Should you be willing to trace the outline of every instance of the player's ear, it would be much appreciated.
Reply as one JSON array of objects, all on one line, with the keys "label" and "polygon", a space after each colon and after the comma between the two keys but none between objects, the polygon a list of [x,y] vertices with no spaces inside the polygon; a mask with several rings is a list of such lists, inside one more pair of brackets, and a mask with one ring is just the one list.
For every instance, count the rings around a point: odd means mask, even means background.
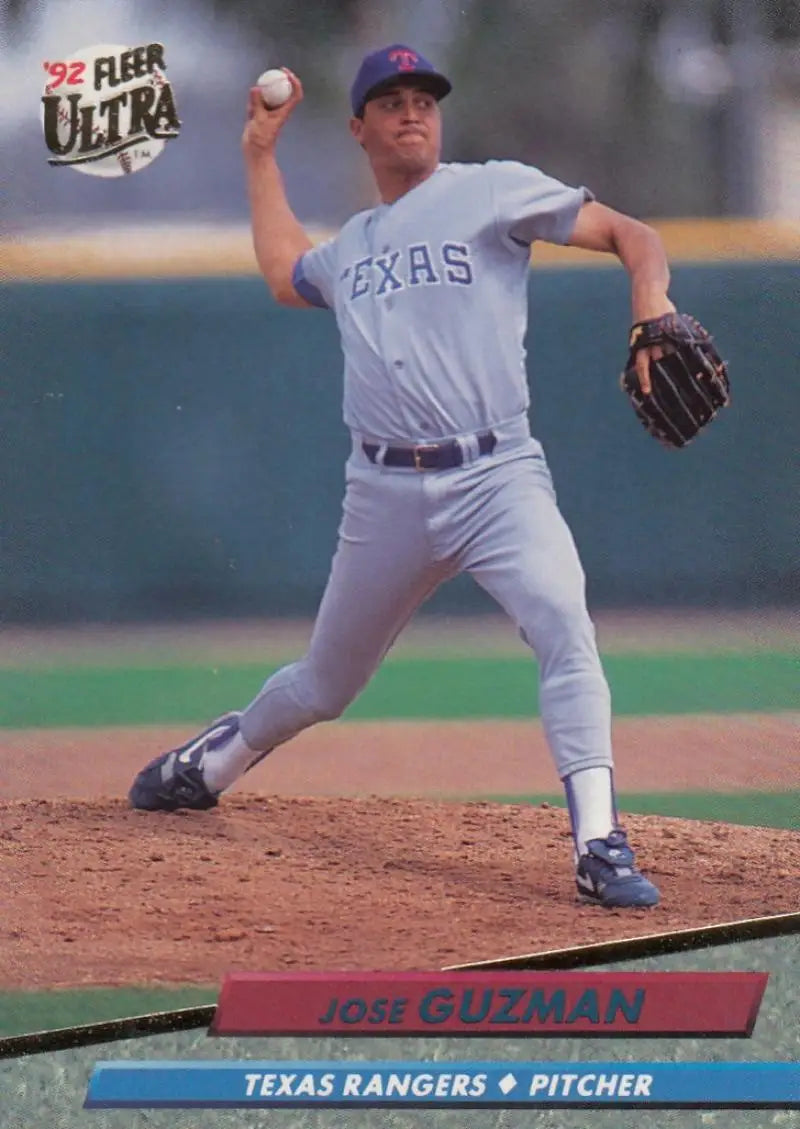
[{"label": "player's ear", "polygon": [[363,147],[362,136],[364,123],[362,118],[353,116],[350,120],[349,125],[351,134],[359,144]]}]

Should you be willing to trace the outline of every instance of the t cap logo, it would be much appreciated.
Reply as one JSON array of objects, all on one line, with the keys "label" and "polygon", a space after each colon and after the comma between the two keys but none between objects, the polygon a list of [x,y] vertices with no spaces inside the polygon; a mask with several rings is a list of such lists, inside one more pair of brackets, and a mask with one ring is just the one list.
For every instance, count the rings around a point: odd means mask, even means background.
[{"label": "t cap logo", "polygon": [[413,71],[418,61],[418,55],[409,49],[393,50],[389,55],[389,61],[396,64],[398,71]]}]

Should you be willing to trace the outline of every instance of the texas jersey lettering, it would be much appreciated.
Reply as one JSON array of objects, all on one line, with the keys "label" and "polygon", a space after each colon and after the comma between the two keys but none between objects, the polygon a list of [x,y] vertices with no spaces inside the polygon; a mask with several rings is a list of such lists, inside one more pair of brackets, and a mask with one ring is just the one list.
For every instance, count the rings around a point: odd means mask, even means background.
[{"label": "texas jersey lettering", "polygon": [[469,247],[464,243],[444,242],[436,254],[427,243],[415,243],[402,250],[395,250],[386,255],[362,259],[344,269],[341,279],[352,278],[350,298],[354,300],[371,293],[378,297],[401,290],[408,286],[452,284],[457,285],[472,285],[473,274]]}]

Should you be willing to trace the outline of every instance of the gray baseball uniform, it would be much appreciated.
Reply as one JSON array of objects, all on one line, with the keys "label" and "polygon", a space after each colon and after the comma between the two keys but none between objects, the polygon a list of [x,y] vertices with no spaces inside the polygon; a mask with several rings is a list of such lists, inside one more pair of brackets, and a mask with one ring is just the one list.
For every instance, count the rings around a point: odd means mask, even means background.
[{"label": "gray baseball uniform", "polygon": [[[334,238],[303,254],[294,271],[294,285],[305,300],[335,312],[344,354],[344,417],[353,437],[338,544],[307,655],[273,675],[241,717],[241,734],[253,750],[269,750],[314,722],[339,716],[370,678],[405,623],[441,582],[463,571],[470,573],[511,617],[540,662],[540,712],[559,775],[564,778],[580,769],[611,766],[609,695],[585,602],[584,577],[573,540],[558,507],[542,447],[530,434],[524,344],[530,245],[536,240],[567,242],[581,205],[592,196],[516,162],[492,161],[482,164],[443,164],[427,179],[395,201],[355,215]],[[430,444],[455,443],[457,465],[425,473]]]},{"label": "gray baseball uniform", "polygon": [[[344,417],[353,438],[337,549],[307,654],[274,674],[246,710],[229,712],[186,743],[159,755],[138,773],[128,794],[132,806],[146,810],[209,809],[229,786],[273,748],[315,722],[337,717],[364,686],[408,619],[442,581],[466,571],[505,609],[539,660],[541,714],[556,768],[564,783],[573,835],[576,889],[579,899],[607,907],[656,905],[660,892],[639,870],[615,809],[610,738],[610,698],[586,606],[584,576],[573,540],[558,508],[542,446],[530,435],[524,346],[530,245],[536,241],[591,243],[592,214],[577,228],[578,213],[591,196],[519,163],[433,164],[440,139],[435,104],[451,91],[451,81],[415,50],[396,43],[365,55],[351,88],[351,130],[367,152],[384,204],[354,216],[335,238],[300,255],[291,278],[298,295],[335,313],[345,358]],[[286,291],[286,269],[296,248],[308,245],[269,208],[271,199],[282,205],[280,183],[252,160],[254,240],[264,276],[278,300],[294,304]],[[245,139],[253,157],[273,135],[263,131],[257,92],[251,91]],[[654,251],[654,275],[663,276],[663,265]]]}]

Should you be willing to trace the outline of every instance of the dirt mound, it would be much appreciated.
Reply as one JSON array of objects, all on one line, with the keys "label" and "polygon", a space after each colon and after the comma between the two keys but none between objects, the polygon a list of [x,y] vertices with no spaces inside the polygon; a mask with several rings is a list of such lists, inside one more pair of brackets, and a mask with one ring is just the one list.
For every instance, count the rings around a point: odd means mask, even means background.
[{"label": "dirt mound", "polygon": [[[257,793],[263,796],[394,796],[462,799],[560,793],[561,787],[539,720],[475,719],[467,721],[415,721],[335,722],[316,725],[274,751],[258,769],[238,782],[232,794]],[[800,787],[800,712],[778,714],[700,715],[665,717],[627,717],[614,720],[614,739],[617,788],[624,792],[790,790]],[[157,753],[185,742],[191,734],[191,726],[0,730],[0,794],[2,801],[36,799],[95,799],[125,795],[137,771]]]},{"label": "dirt mound", "polygon": [[648,816],[623,816],[642,867],[662,889],[662,905],[652,910],[606,911],[576,904],[571,863],[571,844],[565,811],[553,808],[381,798],[358,799],[271,797],[238,794],[208,813],[154,814],[130,811],[122,801],[75,802],[63,800],[14,801],[0,805],[0,863],[12,899],[0,922],[0,986],[7,988],[190,982],[216,985],[227,970],[334,969],[425,969],[797,910],[793,881],[800,870],[800,837],[790,832]]}]

